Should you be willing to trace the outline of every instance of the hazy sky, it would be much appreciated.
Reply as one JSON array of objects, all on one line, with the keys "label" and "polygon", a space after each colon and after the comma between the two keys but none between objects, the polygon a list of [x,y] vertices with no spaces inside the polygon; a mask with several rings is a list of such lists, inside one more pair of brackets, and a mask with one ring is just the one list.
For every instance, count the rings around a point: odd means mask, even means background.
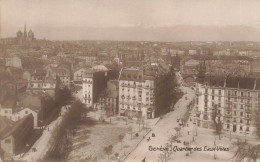
[{"label": "hazy sky", "polygon": [[[167,27],[173,27],[177,25],[215,26],[240,25],[244,25],[256,28],[260,31],[260,0],[0,0],[1,7],[0,10],[0,36],[5,37],[15,35],[18,28],[23,30],[25,22],[28,27],[35,31],[35,36],[40,35],[45,37],[55,39],[55,34],[54,30],[60,29],[64,30],[67,28],[79,28],[83,29],[88,27],[97,28],[126,27],[150,28]],[[70,33],[64,32],[64,38],[65,40]],[[80,39],[88,39],[83,36],[76,36]],[[56,38],[58,39],[62,39],[62,33]],[[69,38],[74,38],[70,36]]]}]

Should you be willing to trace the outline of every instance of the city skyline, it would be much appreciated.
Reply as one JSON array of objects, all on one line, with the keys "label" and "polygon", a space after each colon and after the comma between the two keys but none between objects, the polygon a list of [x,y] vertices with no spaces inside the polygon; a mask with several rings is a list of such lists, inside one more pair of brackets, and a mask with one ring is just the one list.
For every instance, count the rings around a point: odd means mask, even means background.
[{"label": "city skyline", "polygon": [[67,0],[60,2],[59,0],[49,1],[34,1],[30,0],[20,1],[8,0],[6,1],[1,1],[1,28],[0,37],[12,37],[16,35],[16,31],[20,29],[22,30],[25,22],[30,30],[30,28],[34,30],[37,38],[45,38],[55,40],[60,40],[64,39],[71,40],[85,40],[89,39],[96,40],[140,40],[163,41],[195,41],[199,40],[204,41],[215,41],[226,40],[235,41],[239,40],[260,41],[260,1],[256,0],[247,1],[243,0],[237,1],[233,0],[225,1],[222,0],[218,1],[214,0],[210,1],[198,0],[200,1],[191,0],[177,1],[179,0],[169,1],[146,0],[138,1],[127,1],[110,0],[106,1],[102,0],[96,1]]}]

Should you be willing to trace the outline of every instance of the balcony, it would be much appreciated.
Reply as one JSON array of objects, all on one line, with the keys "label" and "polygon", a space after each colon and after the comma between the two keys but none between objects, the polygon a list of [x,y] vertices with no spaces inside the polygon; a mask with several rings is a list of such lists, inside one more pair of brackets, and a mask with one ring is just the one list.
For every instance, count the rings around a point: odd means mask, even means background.
[{"label": "balcony", "polygon": [[83,83],[92,84],[92,81],[89,81],[83,80]]},{"label": "balcony", "polygon": [[245,119],[250,119],[250,116],[247,116],[246,114]]},{"label": "balcony", "polygon": [[127,84],[122,83],[121,86],[122,87],[127,87]]},{"label": "balcony", "polygon": [[225,117],[231,117],[233,115],[230,113],[225,113]]}]

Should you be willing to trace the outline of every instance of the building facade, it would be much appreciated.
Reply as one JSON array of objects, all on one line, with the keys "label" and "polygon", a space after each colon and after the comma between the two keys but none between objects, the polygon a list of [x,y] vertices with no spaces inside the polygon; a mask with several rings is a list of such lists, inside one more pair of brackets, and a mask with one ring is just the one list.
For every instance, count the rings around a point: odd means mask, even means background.
[{"label": "building facade", "polygon": [[138,68],[127,68],[122,70],[119,80],[119,114],[122,116],[135,117],[154,118],[155,114],[154,109],[154,79],[153,77],[149,77],[144,75],[144,71]]},{"label": "building facade", "polygon": [[196,111],[197,109],[196,118],[196,123],[198,127],[209,128],[213,128],[214,126],[211,118],[212,110],[216,108],[217,110],[217,120],[223,122],[223,130],[236,133],[253,135],[255,130],[255,124],[254,115],[256,110],[260,110],[260,83],[259,79],[251,78],[235,78],[228,77],[230,78],[211,78],[211,81],[205,82],[205,84],[196,84]]}]

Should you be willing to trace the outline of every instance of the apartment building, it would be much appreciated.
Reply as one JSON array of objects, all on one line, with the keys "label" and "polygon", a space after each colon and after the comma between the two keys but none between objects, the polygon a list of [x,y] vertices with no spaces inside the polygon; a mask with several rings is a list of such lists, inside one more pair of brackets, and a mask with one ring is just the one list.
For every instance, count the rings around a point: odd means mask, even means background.
[{"label": "apartment building", "polygon": [[118,80],[111,80],[107,82],[107,87],[104,91],[100,93],[99,97],[99,101],[100,109],[106,111],[106,115],[110,116],[113,115],[118,114],[118,92]]},{"label": "apartment building", "polygon": [[87,69],[84,75],[83,76],[83,83],[82,85],[83,89],[83,93],[82,102],[86,104],[87,107],[93,107],[94,105],[94,103],[98,102],[99,94],[106,89],[107,85],[107,81],[109,80],[118,78],[118,72],[114,70],[108,70],[106,71],[102,70],[102,71],[91,69]]},{"label": "apartment building", "polygon": [[144,70],[143,70],[139,68],[125,68],[124,70],[123,68],[119,79],[119,113],[121,116],[138,117],[150,118],[154,118],[155,114],[154,103],[154,77],[146,75],[145,76]]},{"label": "apartment building", "polygon": [[198,127],[209,128],[213,128],[213,123],[211,117],[212,112],[213,108],[217,108],[217,120],[223,122],[223,130],[242,134],[248,134],[252,135],[254,133],[255,129],[254,113],[256,110],[260,110],[260,80],[255,78],[237,77],[211,77],[210,79],[206,80],[204,84],[196,84],[196,124]]}]

